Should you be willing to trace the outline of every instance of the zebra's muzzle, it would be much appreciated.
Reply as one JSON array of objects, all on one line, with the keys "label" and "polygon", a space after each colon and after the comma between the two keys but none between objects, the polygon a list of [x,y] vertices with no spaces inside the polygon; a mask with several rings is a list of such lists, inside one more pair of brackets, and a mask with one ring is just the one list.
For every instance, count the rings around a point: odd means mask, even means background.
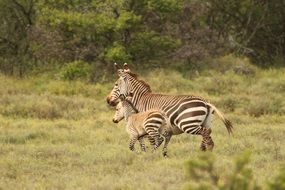
[{"label": "zebra's muzzle", "polygon": [[117,101],[112,100],[114,101],[112,101],[110,97],[107,97],[106,100],[108,105],[109,105],[113,107],[117,105]]}]

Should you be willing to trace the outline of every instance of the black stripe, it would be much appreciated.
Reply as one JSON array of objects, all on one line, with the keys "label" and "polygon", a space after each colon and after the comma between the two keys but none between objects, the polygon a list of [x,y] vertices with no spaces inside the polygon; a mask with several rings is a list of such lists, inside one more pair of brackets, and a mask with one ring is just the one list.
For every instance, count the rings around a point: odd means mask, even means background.
[{"label": "black stripe", "polygon": [[185,121],[180,124],[181,128],[182,127],[185,125],[189,125],[189,124],[202,122],[202,120],[188,120],[190,121]]},{"label": "black stripe", "polygon": [[148,131],[158,131],[156,130],[160,127],[159,126],[147,125],[149,126],[145,126],[145,130]]},{"label": "black stripe", "polygon": [[[191,126],[186,126],[183,128],[182,128],[185,133],[188,129],[192,129],[190,131],[197,128],[198,127],[200,126],[198,125],[189,125]],[[188,132],[189,134],[189,131]]]},{"label": "black stripe", "polygon": [[187,133],[190,134],[188,133],[192,134],[196,134],[200,132],[202,128],[200,126],[196,125],[197,126],[193,125],[195,126],[189,126],[185,127],[184,133],[185,132]]},{"label": "black stripe", "polygon": [[200,111],[194,111],[185,113],[181,115],[179,115],[179,117],[177,121],[177,123],[178,123],[183,120],[189,118],[197,116],[206,115],[206,112],[202,110],[198,110]]},{"label": "black stripe", "polygon": [[162,124],[162,121],[154,120],[148,120],[144,123],[147,124]]},{"label": "black stripe", "polygon": [[156,113],[150,113],[148,117],[153,117],[163,119],[165,118],[160,114]]}]

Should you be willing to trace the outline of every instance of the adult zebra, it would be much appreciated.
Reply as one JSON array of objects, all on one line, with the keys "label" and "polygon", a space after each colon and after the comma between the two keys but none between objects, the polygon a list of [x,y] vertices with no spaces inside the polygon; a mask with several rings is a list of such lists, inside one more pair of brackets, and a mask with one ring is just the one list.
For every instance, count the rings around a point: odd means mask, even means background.
[{"label": "adult zebra", "polygon": [[123,70],[116,65],[119,78],[116,82],[114,87],[107,98],[107,103],[113,106],[117,104],[118,98],[121,94],[127,96],[131,93],[133,94],[132,103],[140,113],[152,109],[159,109],[165,112],[168,118],[168,122],[171,127],[170,135],[177,135],[184,132],[197,135],[201,135],[203,139],[201,144],[200,149],[204,151],[213,149],[214,143],[210,135],[211,133],[211,121],[212,115],[215,111],[219,117],[224,123],[229,134],[232,133],[232,125],[230,121],[224,117],[223,113],[218,110],[214,105],[209,103],[204,99],[200,97],[188,95],[177,95],[179,96],[157,94],[152,92],[149,85],[142,80],[138,80],[136,75],[131,72],[126,63],[125,62]]}]

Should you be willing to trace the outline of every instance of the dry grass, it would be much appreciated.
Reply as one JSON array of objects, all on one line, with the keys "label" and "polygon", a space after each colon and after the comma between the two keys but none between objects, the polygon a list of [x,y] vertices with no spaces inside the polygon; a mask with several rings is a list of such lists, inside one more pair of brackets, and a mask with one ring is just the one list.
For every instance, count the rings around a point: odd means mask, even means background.
[{"label": "dry grass", "polygon": [[[165,159],[161,154],[161,149],[154,153],[132,152],[128,150],[128,136],[125,131],[124,122],[117,125],[110,122],[114,111],[105,104],[105,96],[111,89],[112,83],[92,85],[79,82],[67,82],[50,80],[44,85],[41,78],[20,80],[0,76],[0,174],[0,189],[165,189],[184,189],[187,182],[185,164],[190,159],[196,159],[202,154],[199,150],[200,137],[186,135],[174,136],[169,147],[169,158]],[[250,165],[254,172],[255,179],[262,185],[276,176],[285,159],[284,138],[285,134],[284,98],[284,70],[258,71],[253,78],[243,75],[239,75],[229,72],[221,76],[212,71],[190,80],[177,72],[155,70],[152,74],[142,77],[148,80],[153,90],[173,94],[199,94],[209,99],[217,105],[234,122],[234,137],[229,137],[224,126],[218,119],[214,119],[213,130],[213,137],[216,145],[212,154],[216,157],[217,162],[215,167],[220,174],[221,183],[231,171],[234,158],[245,150],[250,150],[252,154]],[[260,114],[260,107],[266,102],[265,110]],[[177,80],[168,80],[172,76]],[[165,84],[170,84],[166,90]]]}]

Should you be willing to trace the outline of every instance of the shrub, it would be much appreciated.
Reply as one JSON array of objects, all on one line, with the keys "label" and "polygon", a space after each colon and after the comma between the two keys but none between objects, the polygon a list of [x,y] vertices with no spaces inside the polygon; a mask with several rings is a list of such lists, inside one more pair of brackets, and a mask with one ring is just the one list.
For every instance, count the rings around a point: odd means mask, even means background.
[{"label": "shrub", "polygon": [[254,75],[256,72],[256,68],[252,65],[251,65],[249,60],[248,58],[244,58],[236,57],[232,55],[228,55],[223,57],[211,60],[209,63],[210,67],[223,73],[224,73],[228,71],[233,71],[238,74],[245,75]]},{"label": "shrub", "polygon": [[0,114],[6,116],[15,118],[16,117],[27,118],[50,119],[55,119],[64,118],[73,119],[77,119],[81,118],[85,116],[89,116],[92,112],[93,104],[89,100],[82,97],[77,97],[75,98],[71,97],[47,95],[40,96],[15,96],[2,98],[6,103],[0,106]]},{"label": "shrub", "polygon": [[188,177],[194,182],[187,188],[193,190],[214,190],[212,189],[221,190],[256,190],[261,189],[257,184],[253,177],[252,170],[248,166],[250,156],[249,152],[245,152],[237,158],[233,172],[227,176],[224,183],[220,183],[220,176],[215,169],[215,159],[212,154],[203,154],[196,160],[192,160],[188,162],[187,169]]},{"label": "shrub", "polygon": [[250,115],[255,117],[259,117],[263,115],[273,114],[277,114],[280,115],[285,113],[285,108],[283,104],[282,106],[282,97],[274,96],[272,98],[260,97],[255,97],[257,96],[253,97],[251,101],[244,107],[244,111]]},{"label": "shrub", "polygon": [[226,97],[221,98],[217,104],[217,106],[222,107],[223,109],[223,110],[232,112],[235,111],[235,110],[237,106],[238,102],[235,98],[235,97],[230,96],[226,96]]},{"label": "shrub", "polygon": [[190,160],[187,164],[187,171],[188,177],[191,181],[188,187],[189,190],[214,190],[212,189],[219,190],[259,190],[263,189],[274,190],[278,190],[285,189],[285,175],[284,168],[280,170],[280,174],[274,178],[271,182],[267,183],[267,188],[261,188],[257,183],[253,175],[253,170],[248,166],[250,159],[250,152],[246,151],[237,157],[235,163],[234,169],[232,173],[227,175],[223,180],[224,182],[223,184],[220,179],[221,178],[220,174],[216,171],[215,164],[215,157],[211,154],[203,154],[195,160]]},{"label": "shrub", "polygon": [[70,63],[69,63],[61,69],[60,77],[63,79],[67,80],[84,79],[88,79],[88,77],[91,71],[91,66],[88,64],[82,61],[75,61]]},{"label": "shrub", "polygon": [[276,177],[275,178],[273,181],[269,183],[269,190],[280,190],[285,189],[285,168],[283,168],[280,170],[280,174]]},{"label": "shrub", "polygon": [[117,61],[118,62],[127,62],[125,61],[129,62],[130,58],[131,58],[129,54],[126,51],[125,47],[118,43],[114,43],[112,47],[108,48],[105,55],[107,61],[113,62]]},{"label": "shrub", "polygon": [[30,117],[42,119],[55,119],[61,117],[62,115],[60,111],[57,106],[54,105],[46,99],[41,100],[34,97],[21,97],[22,98],[20,101],[20,97],[17,97],[11,99],[9,105],[5,106],[1,111],[4,116],[17,117],[21,117],[25,118]]}]

